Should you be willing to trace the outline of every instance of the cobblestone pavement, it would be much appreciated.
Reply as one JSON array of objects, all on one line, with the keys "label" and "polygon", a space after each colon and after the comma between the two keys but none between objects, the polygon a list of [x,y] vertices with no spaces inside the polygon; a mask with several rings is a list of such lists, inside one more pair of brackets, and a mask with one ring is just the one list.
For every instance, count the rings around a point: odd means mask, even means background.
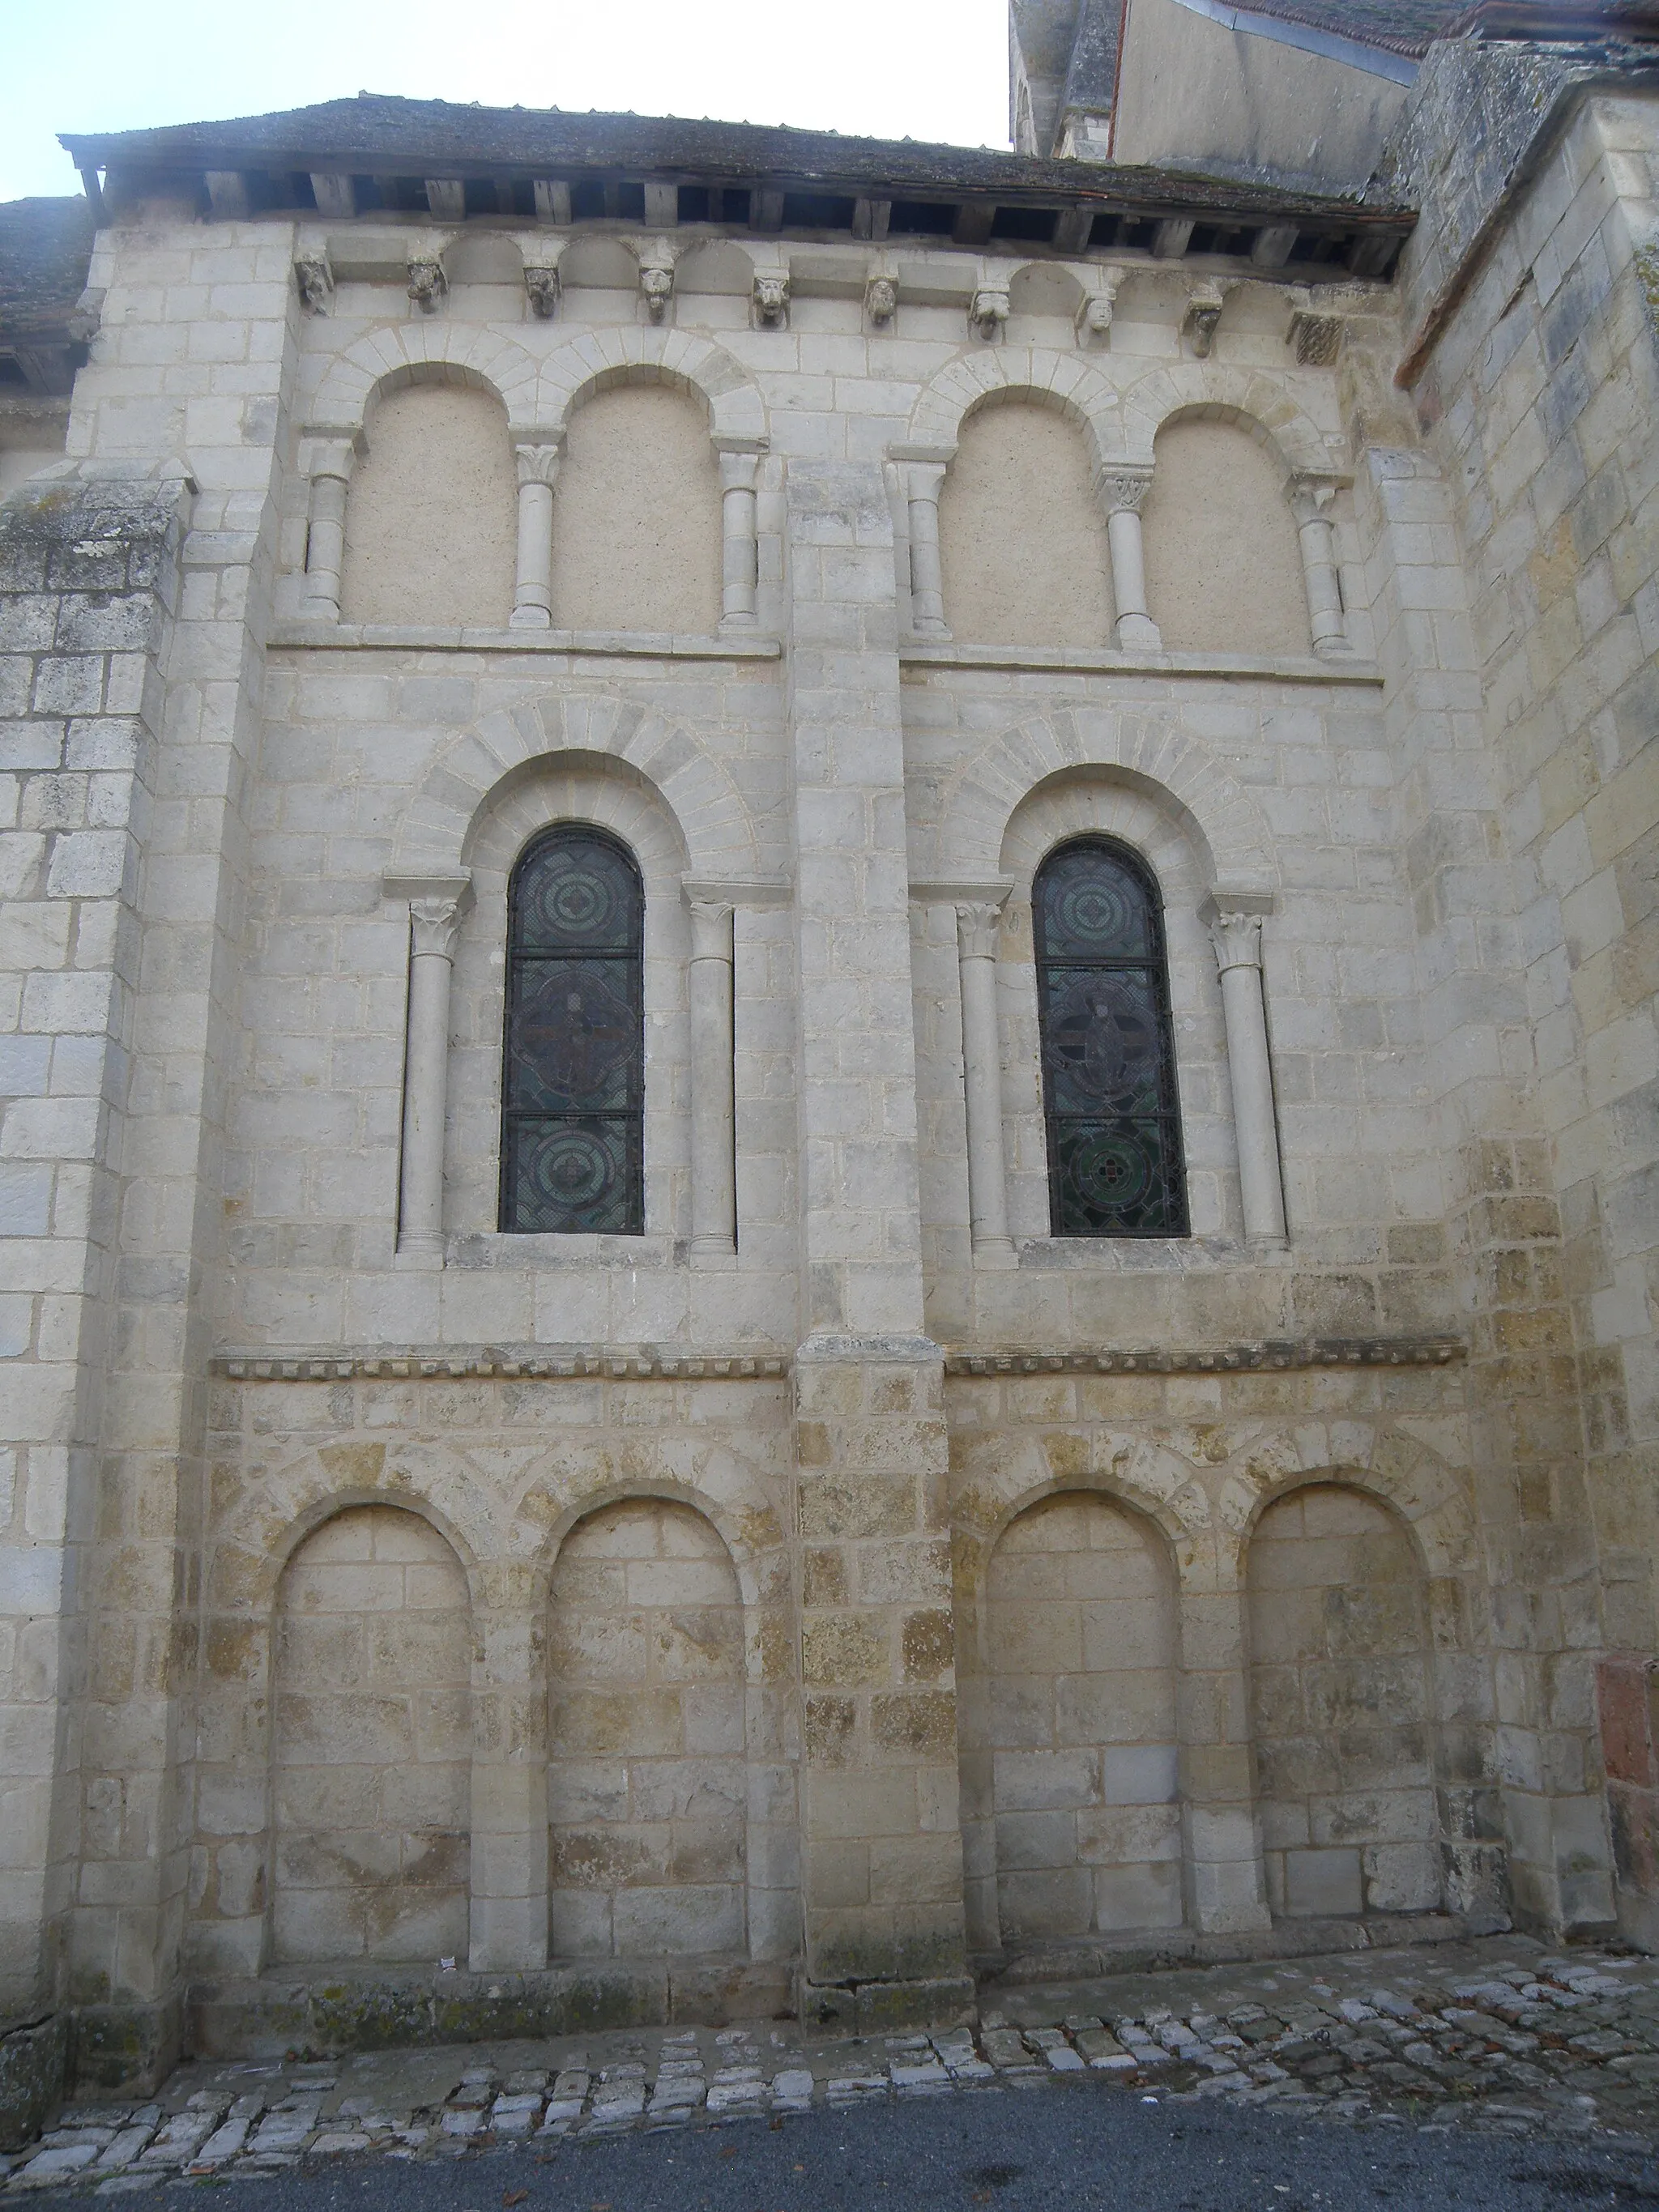
[{"label": "cobblestone pavement", "polygon": [[1659,2135],[1659,1960],[1579,1951],[1557,1954],[1508,1936],[1470,1943],[1006,1989],[985,2002],[981,2029],[846,2041],[813,2041],[793,2023],[609,2032],[552,2041],[184,2065],[150,2102],[81,2101],[28,2152],[0,2160],[0,2183],[8,2195],[58,2187],[118,2195],[175,2180],[282,2175],[354,2159],[441,2161],[517,2146],[550,2156],[568,2142],[660,2130],[693,2129],[913,2099],[1073,2083],[1169,2103],[1215,2100],[1346,2121],[1650,2141]]}]

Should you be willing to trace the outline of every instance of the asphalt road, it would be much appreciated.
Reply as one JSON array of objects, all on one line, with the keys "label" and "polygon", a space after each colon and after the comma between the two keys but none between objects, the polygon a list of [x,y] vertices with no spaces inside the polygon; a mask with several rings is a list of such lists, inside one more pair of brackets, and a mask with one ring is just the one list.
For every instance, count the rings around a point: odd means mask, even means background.
[{"label": "asphalt road", "polygon": [[[1208,2106],[1152,2104],[1089,2083],[946,2098],[672,2134],[630,2135],[448,2161],[394,2164],[378,2158],[274,2180],[227,2184],[234,2212],[933,2212],[985,2206],[1008,2212],[1352,2212],[1383,2205],[1405,2212],[1476,2207],[1510,2212],[1591,2212],[1591,2208],[1659,2208],[1659,2157],[1585,2138],[1546,2141],[1466,2131],[1351,2126]],[[35,2202],[59,2209],[70,2201],[56,2191]]]}]

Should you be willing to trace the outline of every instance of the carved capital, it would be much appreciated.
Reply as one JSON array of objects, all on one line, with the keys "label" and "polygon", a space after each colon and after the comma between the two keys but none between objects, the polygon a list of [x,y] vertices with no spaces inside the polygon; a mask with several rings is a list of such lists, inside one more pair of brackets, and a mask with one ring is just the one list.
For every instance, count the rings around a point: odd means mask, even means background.
[{"label": "carved capital", "polygon": [[333,273],[326,253],[321,252],[296,257],[294,266],[296,283],[305,312],[315,315],[326,315],[330,311],[335,291]]},{"label": "carved capital", "polygon": [[557,264],[526,264],[523,274],[526,293],[535,316],[540,319],[551,319],[556,316],[561,298],[561,279]]},{"label": "carved capital", "polygon": [[936,506],[939,501],[947,467],[943,463],[909,463],[908,466],[908,498],[913,502],[919,501]]},{"label": "carved capital", "polygon": [[1261,945],[1262,915],[1224,908],[1216,912],[1209,932],[1221,975],[1239,968],[1261,969]]},{"label": "carved capital", "polygon": [[1316,521],[1329,521],[1336,489],[1334,478],[1304,473],[1291,477],[1286,486],[1286,495],[1298,526]]},{"label": "carved capital", "polygon": [[1010,317],[1011,310],[1008,290],[1004,287],[983,286],[975,291],[968,317],[972,333],[982,340],[993,342],[1000,338]]},{"label": "carved capital", "polygon": [[318,441],[311,449],[309,474],[313,483],[322,478],[333,477],[349,483],[356,459],[356,443],[353,438],[331,438]]},{"label": "carved capital", "polygon": [[1114,464],[1102,470],[1097,478],[1097,489],[1109,515],[1126,511],[1139,516],[1152,484],[1153,474],[1152,469]]},{"label": "carved capital", "polygon": [[514,451],[517,481],[521,487],[530,483],[539,483],[552,487],[556,481],[562,456],[561,446],[552,441],[525,441],[515,444]]},{"label": "carved capital", "polygon": [[452,962],[458,942],[462,901],[457,896],[430,896],[414,898],[410,904],[412,952],[416,957],[433,956]]},{"label": "carved capital", "polygon": [[1304,295],[1293,307],[1287,339],[1301,367],[1332,367],[1337,360],[1344,330],[1342,317],[1317,311],[1311,304],[1310,295]]},{"label": "carved capital", "polygon": [[785,271],[759,271],[755,274],[751,299],[754,322],[758,328],[782,329],[787,327],[791,293],[790,276]]},{"label": "carved capital", "polygon": [[686,900],[691,921],[691,960],[713,959],[730,964],[733,958],[732,927],[735,905],[731,900],[693,897]]},{"label": "carved capital", "polygon": [[881,274],[871,276],[866,284],[865,296],[866,313],[872,324],[881,327],[890,322],[896,314],[898,300],[897,280],[890,275]]},{"label": "carved capital", "polygon": [[1002,900],[960,902],[955,907],[960,957],[964,959],[994,959],[997,957]]},{"label": "carved capital", "polygon": [[434,313],[448,289],[447,282],[440,262],[434,258],[412,258],[408,263],[408,296],[426,313]]}]

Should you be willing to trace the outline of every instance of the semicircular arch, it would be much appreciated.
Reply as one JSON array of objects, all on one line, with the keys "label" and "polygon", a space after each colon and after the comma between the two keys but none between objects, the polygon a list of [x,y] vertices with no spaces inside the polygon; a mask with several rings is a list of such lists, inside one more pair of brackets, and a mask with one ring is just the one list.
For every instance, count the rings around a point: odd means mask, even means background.
[{"label": "semicircular arch", "polygon": [[376,398],[384,392],[421,382],[458,384],[491,393],[504,405],[511,431],[526,431],[535,428],[538,368],[534,356],[518,343],[489,328],[438,321],[400,325],[361,340],[338,355],[327,368],[307,416],[307,435],[354,435],[362,432]]},{"label": "semicircular arch", "polygon": [[1153,465],[1157,434],[1170,424],[1192,416],[1232,422],[1256,440],[1280,463],[1287,475],[1341,473],[1345,459],[1279,380],[1255,369],[1196,360],[1161,368],[1139,379],[1122,396],[1121,423],[1122,444],[1115,458],[1139,465]]},{"label": "semicircular arch", "polygon": [[1241,1575],[1251,1538],[1267,1507],[1296,1489],[1322,1483],[1348,1486],[1375,1498],[1391,1509],[1409,1532],[1426,1573],[1433,1577],[1467,1577],[1479,1567],[1479,1535],[1469,1486],[1452,1467],[1424,1443],[1404,1431],[1361,1421],[1307,1424],[1259,1442],[1229,1468],[1216,1503],[1218,1531],[1236,1571]]},{"label": "semicircular arch", "polygon": [[734,356],[705,338],[676,327],[614,327],[587,332],[552,353],[541,366],[538,391],[538,422],[544,429],[562,436],[574,410],[587,398],[620,384],[659,382],[690,393],[705,407],[714,443],[736,450],[757,451],[769,444],[767,410],[758,387]]},{"label": "semicircular arch", "polygon": [[965,420],[986,405],[1027,402],[1058,410],[1085,430],[1091,465],[1097,467],[1118,450],[1121,439],[1120,400],[1115,389],[1096,367],[1079,356],[1037,347],[980,348],[957,356],[924,386],[913,409],[906,434],[907,444],[953,453]]}]

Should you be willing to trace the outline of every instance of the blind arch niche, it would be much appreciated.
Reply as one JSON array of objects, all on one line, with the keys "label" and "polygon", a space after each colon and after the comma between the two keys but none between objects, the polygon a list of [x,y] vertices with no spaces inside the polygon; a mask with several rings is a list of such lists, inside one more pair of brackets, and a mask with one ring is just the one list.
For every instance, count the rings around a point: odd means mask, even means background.
[{"label": "blind arch niche", "polygon": [[1037,871],[1033,889],[1033,916],[1052,1235],[1058,1237],[1170,1237],[1189,1233],[1161,896],[1150,868],[1131,849],[1103,836],[1071,839],[1051,852]]},{"label": "blind arch niche", "polygon": [[620,840],[592,824],[563,822],[538,835],[519,858],[509,885],[499,1226],[508,1233],[644,1233],[644,884],[635,857]]}]

